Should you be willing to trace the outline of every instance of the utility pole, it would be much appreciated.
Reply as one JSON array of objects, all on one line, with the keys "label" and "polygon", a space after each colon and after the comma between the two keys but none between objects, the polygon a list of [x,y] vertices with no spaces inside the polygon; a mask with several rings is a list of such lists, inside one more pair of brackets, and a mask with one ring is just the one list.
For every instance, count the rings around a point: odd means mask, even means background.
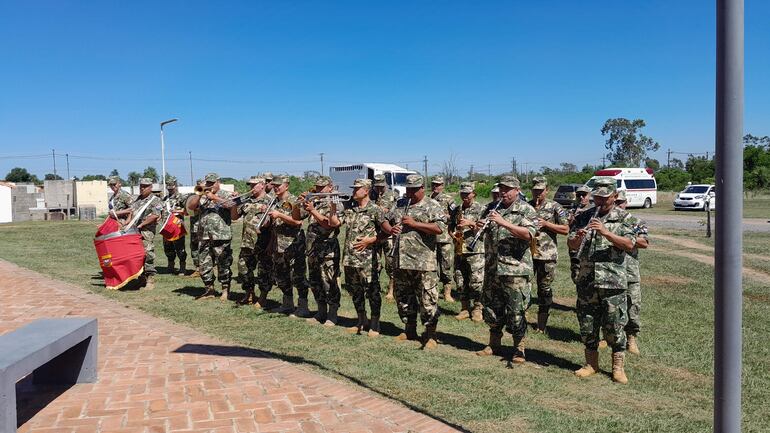
[{"label": "utility pole", "polygon": [[469,175],[470,181],[473,181],[474,168],[473,164],[471,164],[470,169]]},{"label": "utility pole", "polygon": [[321,171],[321,175],[324,175],[324,154],[323,152],[319,154],[320,156]]},{"label": "utility pole", "polygon": [[428,167],[428,162],[427,155],[424,155],[423,164],[424,179],[424,183],[427,187]]},{"label": "utility pole", "polygon": [[188,151],[189,159],[190,172],[191,180],[191,184],[194,188],[196,185],[196,184],[194,180],[193,171],[192,160],[191,151]]},{"label": "utility pole", "polygon": [[53,167],[53,172],[55,178],[57,174],[56,167],[56,162],[55,149],[52,149]]},{"label": "utility pole", "polygon": [[488,163],[488,176],[491,177],[491,163]]},{"label": "utility pole", "polygon": [[667,168],[670,168],[671,150],[670,147],[667,152]]},{"label": "utility pole", "polygon": [[605,168],[606,166],[606,162],[605,164],[606,157],[604,156],[602,156],[602,168]]},{"label": "utility pole", "polygon": [[512,157],[511,164],[511,174],[515,176],[516,174],[516,162],[515,157]]},{"label": "utility pole", "polygon": [[66,161],[67,179],[68,180],[72,179],[71,178],[70,175],[69,162],[68,153],[65,153]]}]

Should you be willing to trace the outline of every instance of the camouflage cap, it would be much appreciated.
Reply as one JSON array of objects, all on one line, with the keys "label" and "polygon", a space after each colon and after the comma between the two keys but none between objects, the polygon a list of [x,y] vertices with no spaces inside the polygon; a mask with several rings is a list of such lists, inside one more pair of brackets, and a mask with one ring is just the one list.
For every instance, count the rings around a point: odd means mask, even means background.
[{"label": "camouflage cap", "polygon": [[616,204],[618,202],[625,202],[627,201],[626,192],[625,190],[620,190],[619,189],[618,194],[615,200]]},{"label": "camouflage cap", "polygon": [[331,184],[331,179],[327,176],[319,176],[315,181],[314,185],[318,187],[323,187],[327,186]]},{"label": "camouflage cap", "polygon": [[254,185],[260,183],[265,183],[265,178],[260,176],[253,176],[249,178],[246,183],[250,185]]},{"label": "camouflage cap", "polygon": [[166,176],[166,181],[165,181],[167,186],[176,186],[177,182],[177,181],[176,177],[172,176],[168,176],[167,178]]},{"label": "camouflage cap", "polygon": [[511,188],[520,188],[520,181],[515,176],[511,175],[504,175],[496,185],[497,186],[505,186]]},{"label": "camouflage cap", "polygon": [[121,183],[121,181],[119,177],[117,176],[110,176],[108,179],[108,185],[115,185]]},{"label": "camouflage cap", "polygon": [[144,178],[140,178],[139,181],[139,185],[151,185],[153,184],[153,180],[150,178],[146,178],[146,177]]},{"label": "camouflage cap", "polygon": [[445,182],[444,177],[442,176],[434,176],[431,181],[432,184],[444,184]]},{"label": "camouflage cap", "polygon": [[530,189],[537,190],[543,190],[547,188],[547,181],[546,177],[542,176],[538,176],[533,178],[532,188]]},{"label": "camouflage cap", "polygon": [[272,173],[270,172],[264,172],[263,175],[264,179],[268,182],[272,181],[274,177]]},{"label": "camouflage cap", "polygon": [[374,179],[373,186],[387,186],[386,179],[384,174],[378,174],[374,176]]},{"label": "camouflage cap", "polygon": [[591,193],[591,188],[585,185],[583,185],[576,189],[576,194],[584,193],[586,194]]},{"label": "camouflage cap", "polygon": [[204,180],[207,182],[215,182],[221,179],[218,174],[213,172],[212,172],[205,175]]},{"label": "camouflage cap", "polygon": [[202,179],[197,179],[196,181],[196,185],[204,185],[205,183],[206,182]]},{"label": "camouflage cap", "polygon": [[607,197],[611,195],[616,192],[616,180],[611,177],[600,177],[595,180],[592,192],[593,196],[603,197]]},{"label": "camouflage cap", "polygon": [[470,193],[474,192],[475,186],[476,185],[472,182],[462,182],[460,185],[459,192],[462,193]]},{"label": "camouflage cap", "polygon": [[416,174],[411,174],[407,176],[406,181],[406,185],[404,185],[408,188],[419,188],[424,186],[423,176]]},{"label": "camouflage cap", "polygon": [[289,176],[285,175],[277,175],[279,176],[274,176],[271,182],[271,184],[276,185],[280,185],[285,183],[289,183]]},{"label": "camouflage cap", "polygon": [[351,188],[358,188],[360,187],[369,188],[373,185],[372,184],[371,180],[362,178],[357,178],[359,179],[355,179],[355,180],[351,186]]}]

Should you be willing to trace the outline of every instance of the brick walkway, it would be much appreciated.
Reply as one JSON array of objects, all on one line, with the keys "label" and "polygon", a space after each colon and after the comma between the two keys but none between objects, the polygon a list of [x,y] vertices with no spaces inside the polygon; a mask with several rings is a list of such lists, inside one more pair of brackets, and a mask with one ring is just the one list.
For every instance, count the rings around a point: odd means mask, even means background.
[{"label": "brick walkway", "polygon": [[[5,333],[39,317],[87,316],[97,317],[99,324],[99,381],[94,384],[82,384],[54,392],[52,401],[36,413],[19,415],[21,420],[28,418],[18,431],[33,433],[209,432],[224,433],[247,432],[447,432],[456,430],[441,422],[371,393],[365,389],[317,375],[302,368],[252,350],[238,348],[179,325],[125,307],[72,285],[55,280],[0,260],[0,320],[0,333]],[[45,391],[20,383],[19,398],[24,404],[34,394],[37,405]]]}]

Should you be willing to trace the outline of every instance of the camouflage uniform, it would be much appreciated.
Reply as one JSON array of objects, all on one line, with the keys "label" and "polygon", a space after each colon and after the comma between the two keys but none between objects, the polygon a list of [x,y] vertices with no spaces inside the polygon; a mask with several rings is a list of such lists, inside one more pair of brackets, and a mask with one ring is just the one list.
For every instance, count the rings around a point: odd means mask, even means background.
[{"label": "camouflage uniform", "polygon": [[112,197],[110,198],[109,203],[110,209],[117,212],[117,211],[124,210],[130,208],[132,203],[134,199],[130,194],[126,192],[121,189],[117,193],[113,193]]},{"label": "camouflage uniform", "polygon": [[[217,277],[223,287],[229,287],[231,280],[231,267],[233,259],[231,246],[232,234],[230,210],[211,200],[203,194],[200,199],[199,209],[200,219],[198,223],[199,255],[199,270],[202,280],[207,287],[213,285],[215,279],[213,267],[217,266]],[[216,196],[224,200],[230,199],[232,194],[221,189],[216,192]]]},{"label": "camouflage uniform", "polygon": [[[143,227],[140,231],[145,252],[144,271],[144,275],[149,276],[154,276],[157,272],[154,264],[155,260],[154,241],[158,223],[156,222]],[[146,203],[150,203],[138,219],[137,225],[152,215],[156,215],[160,218],[162,211],[162,201],[153,194],[149,194],[146,198],[137,197],[130,206],[137,213]]]},{"label": "camouflage uniform", "polygon": [[[242,237],[241,248],[239,252],[238,265],[238,270],[239,276],[242,286],[247,293],[254,291],[256,280],[254,274],[259,260],[261,256],[266,255],[264,242],[259,242],[261,235],[257,233],[257,226],[264,215],[271,198],[266,194],[259,198],[253,198],[245,202],[238,206],[238,213],[243,220]],[[259,286],[261,291],[268,291],[268,288],[263,283]]]},{"label": "camouflage uniform", "polygon": [[[626,336],[624,328],[628,321],[627,308],[627,297],[626,252],[613,246],[611,242],[601,235],[594,233],[586,241],[579,257],[580,266],[577,278],[577,313],[582,340],[587,350],[596,351],[598,347],[600,327],[604,330],[604,337],[615,352],[623,352],[626,347]],[[628,213],[620,208],[614,208],[604,215],[597,215],[607,229],[616,235],[634,239],[633,227]],[[577,230],[587,226],[595,212],[582,212],[575,220],[570,232],[570,238],[577,236]]]},{"label": "camouflage uniform", "polygon": [[[640,319],[641,299],[639,250],[635,247],[632,251],[626,254],[626,264],[628,285],[627,295],[628,322],[625,328],[626,335],[636,335],[640,332],[641,323]],[[648,228],[645,222],[630,214],[628,221],[632,228],[633,233],[636,238],[648,239]]]},{"label": "camouflage uniform", "polygon": [[[299,213],[303,219],[310,217],[309,223],[307,228],[306,245],[307,264],[309,269],[309,284],[317,304],[337,308],[340,302],[340,289],[338,285],[340,250],[338,239],[339,232],[338,228],[329,229],[325,228],[303,208]],[[330,208],[328,202],[317,203],[315,209],[323,216],[330,217]]]},{"label": "camouflage uniform", "polygon": [[[390,252],[393,247],[393,240],[391,236],[377,243],[377,253],[379,257],[384,264],[384,268],[389,278],[393,278],[394,263],[395,257],[390,257]],[[391,190],[387,189],[380,195],[378,195],[375,203],[383,212],[387,212],[395,206],[396,202],[396,194]],[[379,285],[379,279],[377,279],[377,285]],[[377,176],[375,176],[375,180],[377,180]]]},{"label": "camouflage uniform", "polygon": [[[256,282],[260,292],[265,293],[269,292],[275,283],[275,278],[273,272],[273,260],[272,255],[269,250],[269,246],[272,238],[272,226],[267,225],[261,228],[261,229],[255,245],[255,255],[257,258],[257,271]],[[274,198],[274,193],[267,193],[265,197],[267,204]]]},{"label": "camouflage uniform", "polygon": [[[439,318],[438,295],[437,261],[436,257],[437,243],[437,235],[429,234],[404,226],[399,238],[394,265],[395,292],[398,311],[401,320],[409,326],[415,323],[419,311],[422,324],[435,328]],[[447,217],[442,206],[434,200],[425,197],[420,202],[410,205],[406,213],[418,222],[425,223],[435,223],[446,233]],[[383,216],[392,225],[399,223],[404,215],[407,199],[401,199],[393,209]]]},{"label": "camouflage uniform", "polygon": [[[438,274],[439,280],[444,286],[452,281],[452,269],[453,249],[452,238],[446,230],[443,233],[437,236],[437,246],[436,251],[438,267]],[[447,220],[449,219],[450,205],[453,209],[456,204],[453,197],[446,193],[433,193],[431,198],[440,204]],[[434,183],[438,180],[434,178]]]},{"label": "camouflage uniform", "polygon": [[[535,249],[532,256],[535,279],[537,284],[538,309],[539,321],[541,316],[547,316],[553,301],[553,294],[552,285],[555,277],[558,255],[557,234],[549,230],[537,230]],[[549,199],[544,200],[540,207],[536,207],[536,199],[527,202],[535,209],[537,219],[549,222],[558,225],[568,225],[568,214],[559,203]]]},{"label": "camouflage uniform", "polygon": [[[467,246],[471,243],[476,235],[475,229],[471,227],[463,227],[462,232],[463,242],[462,249],[458,251],[456,243],[455,245],[454,276],[457,288],[462,294],[462,301],[480,306],[484,279],[485,253],[483,242],[476,245],[473,251],[468,250]],[[453,214],[450,231],[454,231],[461,217],[468,220],[479,221],[485,213],[486,207],[475,201],[465,210],[459,205]]]},{"label": "camouflage uniform", "polygon": [[[485,235],[485,246],[486,272],[484,278],[483,313],[485,321],[490,326],[490,334],[502,335],[503,328],[512,334],[516,346],[525,338],[527,329],[525,313],[530,301],[533,266],[530,247],[530,242],[513,236],[508,230],[491,222]],[[521,200],[516,200],[507,208],[500,207],[497,212],[507,221],[515,225],[526,228],[533,238],[537,230],[534,223],[536,212],[530,205]]]},{"label": "camouflage uniform", "polygon": [[[178,257],[180,262],[180,268],[184,269],[184,265],[187,256],[185,248],[185,236],[183,236],[173,241],[169,241],[163,239],[164,252],[168,260],[169,267],[172,267],[176,257]],[[168,217],[169,209],[179,217],[183,222],[184,218],[184,212],[185,202],[189,195],[177,192],[167,196],[164,202],[164,207],[163,222]]]},{"label": "camouflage uniform", "polygon": [[[583,205],[577,204],[570,210],[569,219],[571,221],[570,226],[570,230],[579,215],[586,211],[590,211],[591,215],[595,210],[593,206],[589,204]],[[577,276],[580,266],[580,261],[576,255],[577,251],[575,250],[569,249],[568,253],[570,258],[570,268],[571,278],[574,284],[577,282]]]},{"label": "camouflage uniform", "polygon": [[[305,250],[305,233],[301,226],[293,226],[275,217],[272,221],[272,234],[269,249],[273,262],[273,275],[277,284],[284,296],[293,298],[293,285],[297,290],[299,300],[307,300],[308,294],[308,289],[305,277],[306,273]],[[287,215],[292,215],[292,209],[296,204],[297,198],[288,192],[284,200],[277,199],[274,210]]]}]

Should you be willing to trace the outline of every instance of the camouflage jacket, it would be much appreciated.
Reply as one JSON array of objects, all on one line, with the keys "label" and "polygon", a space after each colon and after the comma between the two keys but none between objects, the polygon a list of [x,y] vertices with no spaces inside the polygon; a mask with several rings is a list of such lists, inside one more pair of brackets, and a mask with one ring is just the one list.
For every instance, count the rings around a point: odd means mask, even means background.
[{"label": "camouflage jacket", "polygon": [[[627,286],[626,266],[625,262],[627,254],[622,250],[613,246],[611,242],[604,237],[594,232],[593,235],[589,234],[578,259],[580,264],[576,282],[579,286],[592,284],[597,288],[625,290]],[[614,208],[606,214],[598,217],[608,230],[616,235],[635,240],[629,213],[619,208]],[[577,216],[570,231],[569,238],[576,238],[578,229],[586,227],[595,212],[586,211]]]},{"label": "camouflage jacket", "polygon": [[[210,200],[205,195],[200,197],[200,203],[199,208],[200,218],[198,222],[198,232],[200,240],[232,240],[231,217],[230,210]],[[227,200],[232,197],[232,193],[219,189],[216,194],[219,198]]]},{"label": "camouflage jacket", "polygon": [[[435,195],[435,197],[431,194],[431,199],[432,199],[440,204],[447,218],[447,222],[449,220],[450,212],[450,205],[453,209],[456,205],[454,198],[450,194],[444,193],[439,193]],[[440,235],[438,235],[437,240],[438,243],[451,243],[452,239],[447,230],[446,230]]]},{"label": "camouflage jacket", "polygon": [[[490,240],[486,245],[485,260],[491,263],[489,270],[498,276],[522,276],[531,278],[533,274],[533,267],[530,242],[516,237],[506,229],[494,223],[490,223],[487,236]],[[522,200],[516,200],[506,209],[499,208],[498,212],[507,221],[518,226],[525,227],[533,238],[537,231],[534,222],[537,213],[530,205]]]},{"label": "camouflage jacket", "polygon": [[[339,232],[339,228],[328,229],[323,227],[310,213],[301,207],[300,214],[302,219],[308,219],[308,223],[306,235],[306,254],[318,258],[330,258],[339,257],[340,251],[338,239]],[[320,202],[314,207],[320,214],[328,218],[330,215],[330,205],[326,202]]]},{"label": "camouflage jacket", "polygon": [[[536,218],[558,225],[568,225],[568,213],[560,204],[547,198],[542,204],[540,208],[535,207],[536,201],[533,199],[528,202],[535,210],[537,214]],[[536,250],[533,259],[542,260],[558,260],[557,234],[549,230],[538,230],[536,238]]]},{"label": "camouflage jacket", "polygon": [[[277,253],[283,253],[293,245],[297,247],[299,251],[304,252],[305,233],[301,226],[293,226],[280,219],[274,218],[271,222],[272,231],[271,238],[271,251]],[[296,204],[297,200],[296,196],[288,193],[285,200],[276,199],[274,209],[283,214],[291,216],[293,208]]]},{"label": "camouflage jacket", "polygon": [[381,208],[385,211],[389,211],[396,203],[396,196],[391,189],[386,189],[384,193],[378,196],[375,204]]},{"label": "camouflage jacket", "polygon": [[[475,201],[466,209],[462,209],[462,205],[458,206],[451,215],[451,220],[449,225],[451,228],[453,238],[457,233],[457,226],[461,218],[474,221],[478,221],[485,217],[487,211],[487,207]],[[461,254],[465,255],[474,254],[480,254],[484,253],[484,242],[480,240],[476,245],[473,252],[467,249],[467,245],[473,240],[476,235],[476,230],[472,227],[463,227],[461,234],[463,238],[463,247],[461,251],[455,251],[455,254]]]},{"label": "camouflage jacket", "polygon": [[130,194],[126,192],[121,189],[110,198],[109,202],[109,206],[112,210],[116,211],[124,210],[130,208],[132,203],[135,199]]},{"label": "camouflage jacket", "polygon": [[[627,272],[628,283],[635,283],[640,282],[640,265],[638,256],[639,252],[635,246],[631,252],[626,253],[626,261],[625,261]],[[629,215],[629,221],[635,238],[642,238],[648,241],[648,228],[646,222],[633,215]]]},{"label": "camouflage jacket", "polygon": [[[431,271],[436,271],[437,267],[436,245],[438,235],[429,234],[404,226],[398,240],[397,261],[398,268],[406,270]],[[406,213],[418,222],[425,223],[436,223],[444,234],[447,229],[447,217],[442,206],[434,200],[427,197],[415,204],[410,204]],[[400,199],[395,207],[381,217],[393,225],[400,222],[404,214],[407,199]],[[381,225],[381,220],[377,225]]]},{"label": "camouflage jacket", "polygon": [[177,214],[177,216],[182,217],[185,210],[185,203],[190,194],[183,194],[177,191],[175,194],[169,195],[165,198],[163,202],[164,206],[164,218],[168,216],[168,209]]},{"label": "camouflage jacket", "polygon": [[[136,224],[137,225],[141,224],[141,222],[152,215],[156,215],[160,218],[156,222],[143,227],[141,231],[150,231],[154,233],[157,231],[157,226],[160,221],[163,206],[161,199],[151,193],[146,198],[137,197],[131,205],[132,209],[137,212],[149,202],[150,203],[139,217]],[[135,213],[133,217],[137,217]]]},{"label": "camouflage jacket", "polygon": [[373,202],[369,201],[365,207],[358,207],[357,203],[353,202],[353,205],[346,207],[342,216],[341,222],[346,225],[346,233],[343,251],[343,256],[342,265],[351,267],[364,269],[367,273],[374,269],[374,264],[377,260],[377,256],[375,253],[375,244],[363,251],[359,252],[354,249],[353,244],[363,238],[375,236],[379,233],[377,222],[382,220],[383,210]]},{"label": "camouflage jacket", "polygon": [[260,198],[253,198],[245,202],[238,206],[238,213],[243,220],[242,237],[241,247],[253,249],[256,245],[259,235],[257,232],[257,227],[264,214],[271,199],[266,193]]}]

